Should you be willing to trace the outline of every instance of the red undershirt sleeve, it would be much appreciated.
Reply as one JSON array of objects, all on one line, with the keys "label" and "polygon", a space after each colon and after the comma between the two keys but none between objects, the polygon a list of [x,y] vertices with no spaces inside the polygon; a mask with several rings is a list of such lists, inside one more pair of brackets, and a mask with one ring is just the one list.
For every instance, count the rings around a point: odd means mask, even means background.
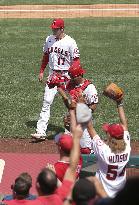
[{"label": "red undershirt sleeve", "polygon": [[43,73],[49,61],[49,57],[48,53],[44,53],[42,60],[42,61],[40,69],[40,73]]},{"label": "red undershirt sleeve", "polygon": [[62,185],[61,186],[57,188],[56,193],[57,194],[58,194],[62,201],[63,199],[64,201],[64,197],[65,199],[70,192],[73,185],[73,182],[68,180],[63,180]]}]

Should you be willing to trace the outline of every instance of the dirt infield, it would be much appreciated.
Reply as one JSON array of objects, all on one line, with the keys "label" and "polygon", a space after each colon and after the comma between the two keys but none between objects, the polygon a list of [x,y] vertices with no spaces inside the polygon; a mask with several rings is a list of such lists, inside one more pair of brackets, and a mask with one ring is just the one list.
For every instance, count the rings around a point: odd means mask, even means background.
[{"label": "dirt infield", "polygon": [[0,153],[41,153],[54,154],[58,153],[57,147],[54,141],[52,140],[48,140],[41,142],[36,143],[31,140],[33,139],[1,139],[0,142]]},{"label": "dirt infield", "polygon": [[[36,143],[31,140],[33,139],[1,139],[0,142],[0,152],[3,153],[41,153],[54,154],[58,153],[58,150],[56,145],[54,141],[52,140],[48,140],[41,142]],[[131,143],[132,149],[131,154],[134,155],[139,154],[139,142],[132,141]]]},{"label": "dirt infield", "polygon": [[0,6],[0,18],[56,18],[61,17],[61,18],[90,17],[139,17],[139,4],[97,4],[95,5],[27,5],[7,6]]}]

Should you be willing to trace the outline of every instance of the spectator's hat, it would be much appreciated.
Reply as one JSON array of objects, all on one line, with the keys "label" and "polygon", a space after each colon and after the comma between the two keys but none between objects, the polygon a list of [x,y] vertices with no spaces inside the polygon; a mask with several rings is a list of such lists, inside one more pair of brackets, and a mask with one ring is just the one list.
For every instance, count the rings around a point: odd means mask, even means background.
[{"label": "spectator's hat", "polygon": [[53,29],[64,28],[64,20],[60,18],[56,19],[54,19],[50,27]]},{"label": "spectator's hat", "polygon": [[59,133],[61,134],[55,136],[55,141],[62,150],[66,152],[70,152],[71,148],[72,150],[73,140],[71,134],[63,134]]},{"label": "spectator's hat", "polygon": [[104,123],[102,127],[103,131],[108,132],[112,138],[119,139],[123,139],[124,134],[124,130],[121,124],[112,124]]}]

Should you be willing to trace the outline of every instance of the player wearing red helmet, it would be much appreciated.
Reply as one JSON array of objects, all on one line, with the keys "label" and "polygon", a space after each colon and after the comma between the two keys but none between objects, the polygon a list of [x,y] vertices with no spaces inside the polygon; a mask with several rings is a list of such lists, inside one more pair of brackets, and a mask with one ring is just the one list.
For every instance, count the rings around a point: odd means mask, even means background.
[{"label": "player wearing red helmet", "polygon": [[[84,75],[86,71],[83,69],[79,63],[75,63],[77,64],[70,67],[68,72],[71,79],[68,83],[66,87],[66,90],[70,96],[71,100],[75,102],[76,103],[80,101],[81,100],[90,108],[93,113],[96,108],[98,103],[98,96],[96,88],[91,82],[90,80],[84,78],[83,75]],[[91,147],[91,139],[86,127],[84,129],[83,135],[80,141],[81,149],[81,153],[86,154],[88,154],[92,152]],[[69,127],[70,129],[70,126]]]}]

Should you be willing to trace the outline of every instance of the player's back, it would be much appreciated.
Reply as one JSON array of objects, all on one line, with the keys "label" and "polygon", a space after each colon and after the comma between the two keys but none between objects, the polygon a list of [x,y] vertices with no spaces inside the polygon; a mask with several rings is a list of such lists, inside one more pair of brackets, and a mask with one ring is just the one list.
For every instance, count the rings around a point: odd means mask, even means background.
[{"label": "player's back", "polygon": [[110,197],[114,197],[117,192],[118,191],[124,186],[126,179],[126,164],[128,163],[130,155],[131,148],[130,147],[130,137],[128,132],[126,130],[124,133],[125,143],[126,141],[126,146],[125,150],[121,153],[113,153],[108,145],[104,143],[100,140],[98,145],[94,150],[95,153],[98,159],[97,165],[98,163],[98,169],[96,173],[96,175],[101,181],[103,185],[105,190]]}]

